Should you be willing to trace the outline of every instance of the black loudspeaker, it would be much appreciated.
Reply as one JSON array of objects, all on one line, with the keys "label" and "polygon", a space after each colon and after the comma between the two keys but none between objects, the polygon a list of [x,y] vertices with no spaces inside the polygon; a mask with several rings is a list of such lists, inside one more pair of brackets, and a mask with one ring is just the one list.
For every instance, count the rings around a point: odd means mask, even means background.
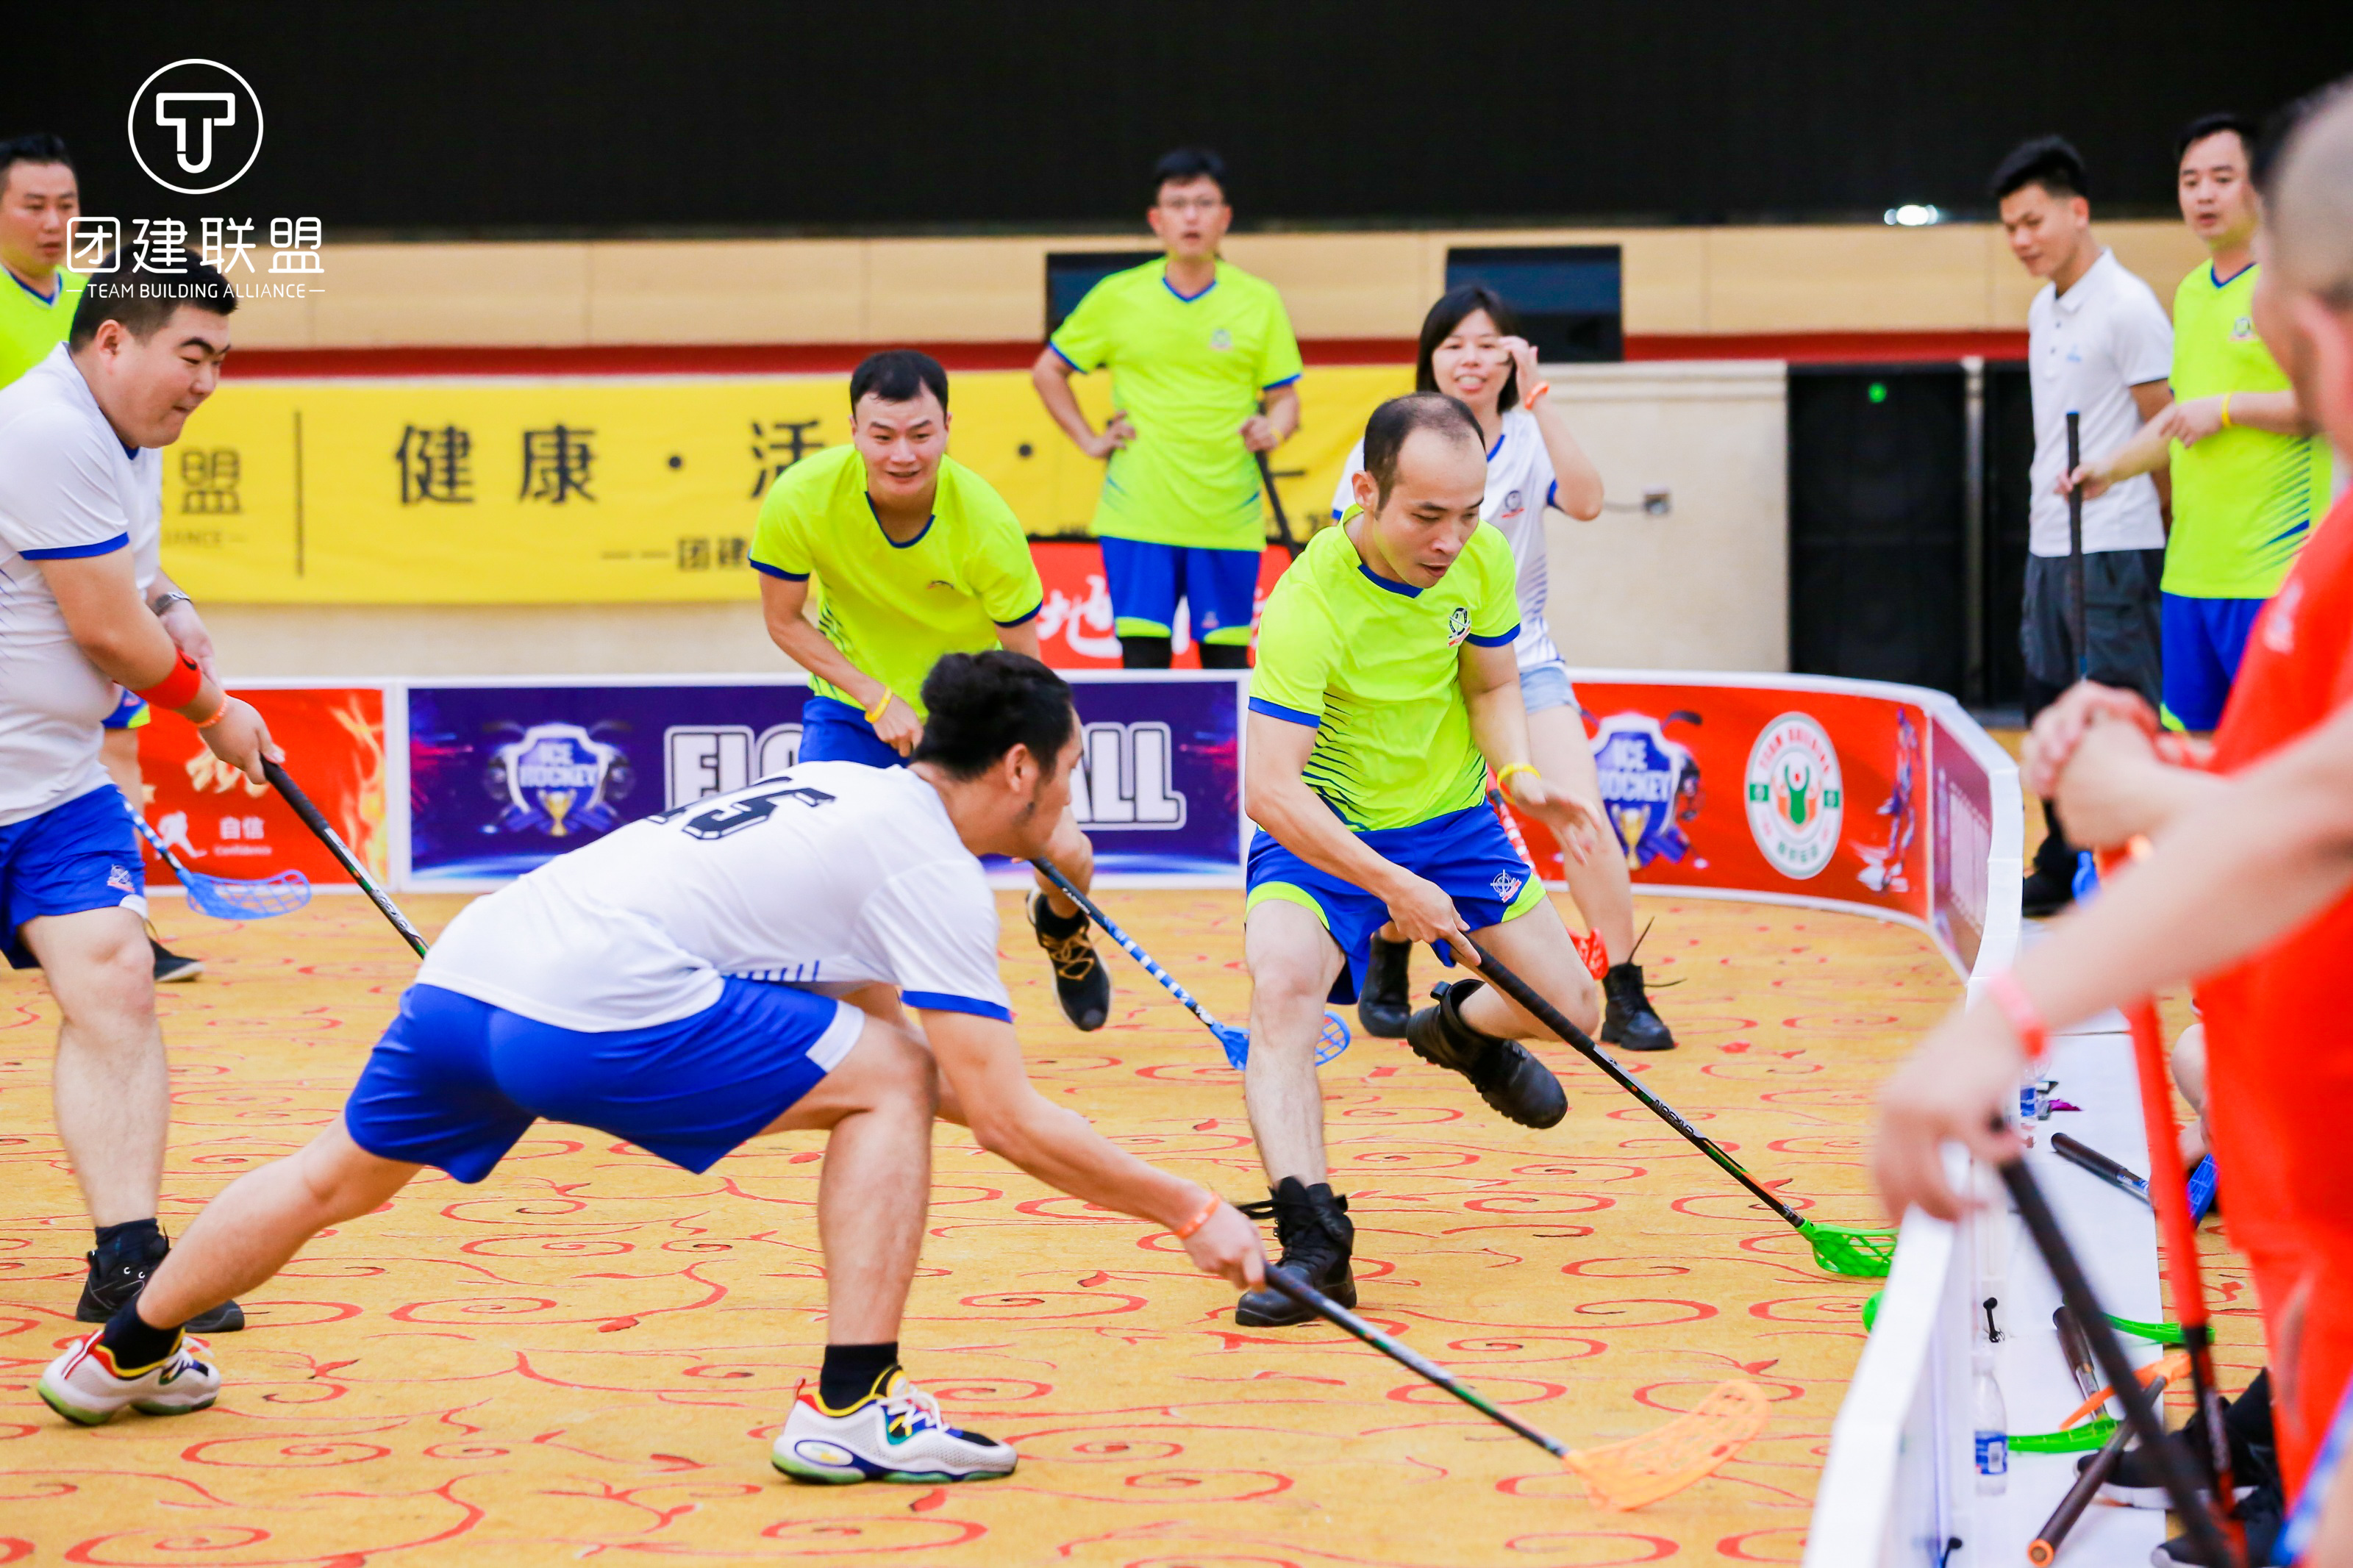
[{"label": "black loudspeaker", "polygon": [[1446,289],[1482,284],[1500,297],[1518,317],[1520,329],[1543,362],[1616,362],[1623,359],[1621,252],[1617,246],[1546,246],[1526,247],[1452,247],[1447,252]]},{"label": "black loudspeaker", "polygon": [[1966,521],[1967,382],[1958,364],[1934,365],[1790,367],[1788,401],[1791,668],[1799,672],[1905,682],[1960,694],[1966,672],[1968,615]]},{"label": "black loudspeaker", "polygon": [[1162,258],[1164,252],[1156,250],[1050,252],[1046,256],[1046,332],[1050,338],[1094,285],[1109,275]]}]

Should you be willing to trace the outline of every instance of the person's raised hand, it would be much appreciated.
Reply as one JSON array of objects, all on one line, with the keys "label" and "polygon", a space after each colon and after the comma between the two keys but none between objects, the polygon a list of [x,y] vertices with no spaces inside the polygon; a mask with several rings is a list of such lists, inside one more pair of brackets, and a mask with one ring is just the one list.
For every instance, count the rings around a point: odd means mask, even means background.
[{"label": "person's raised hand", "polygon": [[1533,409],[1535,400],[1530,395],[1544,384],[1540,372],[1537,352],[1532,344],[1523,337],[1508,335],[1499,339],[1500,345],[1509,353],[1516,374],[1514,385],[1519,406]]},{"label": "person's raised hand", "polygon": [[2007,1108],[2016,1102],[2024,1055],[1998,1008],[1982,1005],[1954,1015],[1927,1037],[1883,1087],[1871,1162],[1873,1176],[1889,1217],[1899,1222],[1914,1205],[1940,1219],[1956,1219],[1972,1202],[1955,1191],[1947,1179],[1941,1150],[1947,1142],[1961,1142],[1981,1161],[2002,1163],[2021,1152],[2016,1134],[1999,1123]]},{"label": "person's raised hand", "polygon": [[1563,848],[1578,865],[1586,864],[1610,829],[1598,807],[1531,773],[1518,773],[1512,778],[1511,800],[1550,827]]},{"label": "person's raised hand", "polygon": [[1191,1261],[1202,1272],[1219,1277],[1240,1289],[1255,1289],[1264,1286],[1266,1263],[1259,1228],[1231,1205],[1220,1202],[1208,1221],[1182,1242]]},{"label": "person's raised hand", "polygon": [[2056,792],[2057,781],[2085,731],[2094,722],[2111,719],[2129,721],[2153,736],[2158,729],[2157,714],[2137,693],[2081,679],[2039,714],[2024,745],[2021,782],[2038,798],[2049,798]]}]

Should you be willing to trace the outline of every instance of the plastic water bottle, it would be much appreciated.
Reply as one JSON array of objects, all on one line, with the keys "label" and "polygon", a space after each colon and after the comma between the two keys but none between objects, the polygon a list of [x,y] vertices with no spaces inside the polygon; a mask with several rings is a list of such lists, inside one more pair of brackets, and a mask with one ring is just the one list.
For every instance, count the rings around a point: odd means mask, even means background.
[{"label": "plastic water bottle", "polygon": [[2006,1412],[2000,1390],[1994,1375],[1992,1352],[1989,1348],[1974,1351],[1971,1360],[1976,1490],[1979,1496],[1996,1496],[2005,1492],[2008,1466],[2008,1441]]}]

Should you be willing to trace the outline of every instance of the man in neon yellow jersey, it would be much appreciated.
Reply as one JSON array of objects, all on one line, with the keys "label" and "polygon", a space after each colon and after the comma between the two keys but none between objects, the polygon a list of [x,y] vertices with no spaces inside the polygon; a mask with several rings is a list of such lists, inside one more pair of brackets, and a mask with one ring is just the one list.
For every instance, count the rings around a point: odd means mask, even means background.
[{"label": "man in neon yellow jersey", "polygon": [[[750,562],[760,574],[764,613],[773,641],[811,675],[799,761],[849,761],[877,767],[902,767],[923,736],[923,682],[942,656],[1000,647],[1038,659],[1042,586],[1018,520],[984,479],[945,456],[949,428],[947,375],[934,358],[913,350],[888,350],[867,357],[849,380],[853,441],[795,462],[772,484],[759,512]],[[1072,1025],[1088,1032],[1103,1026],[1112,995],[1109,974],[1088,937],[1086,916],[1040,876],[1029,919],[1055,969],[1058,1000]],[[1092,847],[1067,807],[1046,858],[1082,889],[1092,884]],[[809,616],[812,580],[818,589],[814,625]]]},{"label": "man in neon yellow jersey", "polygon": [[71,223],[79,211],[77,178],[64,142],[54,135],[37,132],[0,142],[0,267],[8,275],[0,287],[0,387],[11,384],[66,340],[86,279],[61,265],[67,255]]},{"label": "man in neon yellow jersey", "polygon": [[[1246,668],[1260,558],[1266,542],[1259,455],[1272,450],[1298,428],[1299,351],[1279,296],[1271,285],[1219,259],[1219,247],[1231,221],[1224,163],[1212,152],[1188,148],[1166,155],[1153,172],[1155,201],[1146,216],[1167,249],[1165,259],[1112,275],[1095,285],[1055,331],[1031,373],[1047,410],[1084,453],[1108,463],[1094,520],[1125,668],[1167,668],[1178,601],[1185,602],[1205,668]],[[1098,433],[1079,407],[1070,378],[1104,366],[1113,370],[1115,413]]]},{"label": "man in neon yellow jersey", "polygon": [[[1355,510],[1313,540],[1266,604],[1249,702],[1245,806],[1259,829],[1249,852],[1245,952],[1253,984],[1246,1099],[1286,1263],[1343,1304],[1355,1304],[1347,1201],[1328,1184],[1315,1054],[1325,1001],[1352,1002],[1367,970],[1373,932],[1392,921],[1404,940],[1430,942],[1449,963],[1468,932],[1587,1031],[1599,1022],[1595,986],[1560,918],[1484,797],[1489,765],[1514,801],[1556,829],[1569,853],[1583,859],[1606,832],[1597,813],[1534,771],[1513,643],[1519,630],[1515,563],[1506,537],[1480,521],[1487,485],[1484,444],[1469,407],[1448,395],[1421,392],[1382,404],[1367,423]],[[1491,1108],[1525,1127],[1553,1126],[1567,1111],[1558,1081],[1519,1040],[1548,1037],[1537,1024],[1476,979],[1444,984],[1406,1026],[1407,1043],[1426,1061],[1463,1073]],[[1254,1327],[1302,1322],[1309,1316],[1279,1293],[1260,1289],[1242,1298],[1236,1321]]]},{"label": "man in neon yellow jersey", "polygon": [[2211,114],[2191,121],[2177,142],[2179,192],[2184,219],[2210,250],[2210,258],[2183,279],[2175,294],[2171,401],[2128,443],[2078,470],[2090,495],[2130,475],[2170,465],[2173,518],[2162,584],[2163,718],[2174,727],[2203,732],[2219,725],[2255,614],[2277,590],[2330,499],[2330,449],[2298,411],[2289,381],[2254,331],[2252,302],[2260,269],[2252,252],[2260,213],[2250,165],[2258,133],[2253,121],[2233,114]]}]

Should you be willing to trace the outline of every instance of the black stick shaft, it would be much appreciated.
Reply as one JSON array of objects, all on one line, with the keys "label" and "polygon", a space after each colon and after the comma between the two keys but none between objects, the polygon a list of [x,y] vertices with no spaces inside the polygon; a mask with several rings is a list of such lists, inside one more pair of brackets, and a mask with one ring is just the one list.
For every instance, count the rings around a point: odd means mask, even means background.
[{"label": "black stick shaft", "polygon": [[[2079,679],[2088,679],[2090,668],[2086,638],[2086,597],[2083,528],[2084,498],[2081,485],[2071,482],[2068,493],[2070,544],[2071,630],[2075,649]],[[2068,471],[2071,480],[2080,463],[2080,413],[2070,409],[2065,415]]]},{"label": "black stick shaft", "polygon": [[1290,1270],[1279,1267],[1268,1268],[1266,1278],[1270,1286],[1495,1421],[1556,1457],[1566,1458],[1570,1451],[1564,1444],[1498,1407],[1432,1362],[1376,1329],[1361,1318],[1325,1297]]},{"label": "black stick shaft", "polygon": [[1294,560],[1302,551],[1303,543],[1295,539],[1276,484],[1267,453],[1261,451],[1254,453],[1273,512],[1279,541]]},{"label": "black stick shaft", "polygon": [[268,781],[322,843],[420,958],[427,953],[427,942],[374,879],[320,811],[280,764],[265,759],[263,765]]},{"label": "black stick shaft", "polygon": [[1476,956],[1476,967],[1497,988],[1676,1131],[1790,1226],[1802,1229],[1806,1222],[1782,1200],[1754,1179],[1736,1161],[1688,1122],[1679,1112],[1646,1089],[1550,1003],[1467,935],[1462,941]]},{"label": "black stick shaft", "polygon": [[[2114,1469],[2133,1436],[2132,1426],[2120,1424],[2042,1527],[2029,1549],[2029,1561],[2039,1568],[2052,1562],[2063,1542]],[[2162,1394],[2167,1380],[2160,1375],[2151,1381],[2147,1392],[2153,1401]]]},{"label": "black stick shaft", "polygon": [[2179,1447],[2169,1442],[2155,1405],[2139,1379],[2037,1183],[2021,1157],[1998,1167],[2004,1183],[2065,1302],[2084,1328],[2100,1368],[2125,1410],[2126,1424],[2139,1446],[2157,1465],[2172,1510],[2180,1516],[2193,1541],[2210,1562],[2238,1568],[2242,1560],[2203,1500],[2195,1467]]}]

